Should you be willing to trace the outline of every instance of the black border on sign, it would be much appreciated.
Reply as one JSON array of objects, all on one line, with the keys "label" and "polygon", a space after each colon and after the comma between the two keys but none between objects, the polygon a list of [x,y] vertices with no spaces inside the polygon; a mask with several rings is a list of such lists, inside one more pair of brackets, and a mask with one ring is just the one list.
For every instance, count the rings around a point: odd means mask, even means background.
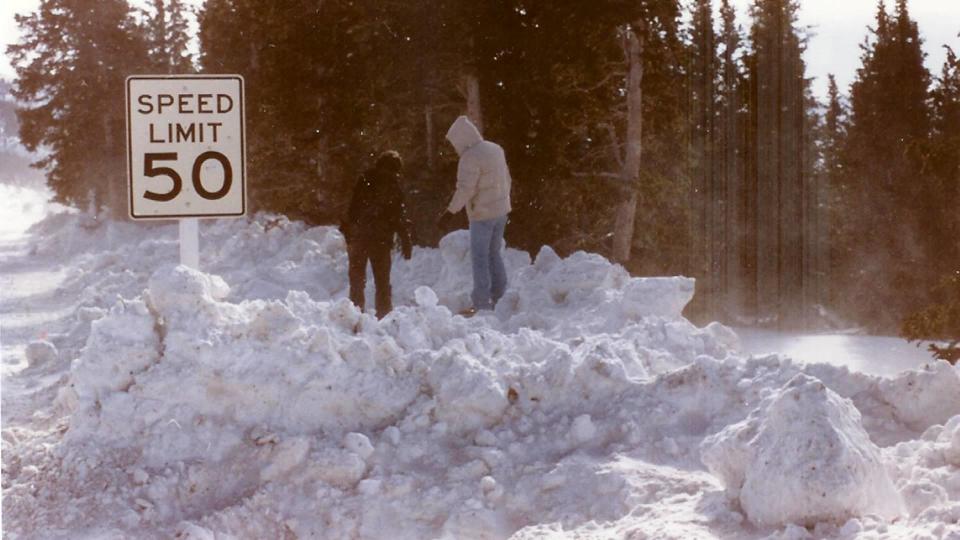
[{"label": "black border on sign", "polygon": [[[128,216],[133,220],[179,219],[184,218],[219,218],[242,217],[246,215],[246,195],[247,189],[246,174],[247,166],[245,154],[245,133],[246,129],[245,116],[244,79],[240,74],[222,75],[211,75],[199,74],[197,75],[132,75],[127,77],[125,83],[126,105],[127,150],[128,174]],[[241,180],[242,184],[241,199],[241,212],[224,214],[184,214],[162,215],[148,215],[136,216],[133,211],[133,182],[132,159],[131,110],[131,80],[181,80],[183,79],[220,80],[236,80],[239,84],[241,127],[241,151],[242,169]]]}]

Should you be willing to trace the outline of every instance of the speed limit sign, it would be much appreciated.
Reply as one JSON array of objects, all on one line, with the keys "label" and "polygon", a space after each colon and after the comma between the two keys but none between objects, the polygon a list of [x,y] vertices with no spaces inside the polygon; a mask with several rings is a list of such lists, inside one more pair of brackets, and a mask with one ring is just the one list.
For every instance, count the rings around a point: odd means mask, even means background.
[{"label": "speed limit sign", "polygon": [[129,195],[129,211],[131,219],[165,219],[242,216],[246,212],[244,88],[243,79],[238,75],[145,75],[128,77],[126,83]]}]

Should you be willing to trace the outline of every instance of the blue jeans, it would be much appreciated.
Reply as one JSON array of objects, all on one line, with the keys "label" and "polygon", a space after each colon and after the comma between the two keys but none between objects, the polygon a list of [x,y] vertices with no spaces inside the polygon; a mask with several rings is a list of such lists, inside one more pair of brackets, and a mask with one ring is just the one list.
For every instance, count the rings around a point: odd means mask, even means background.
[{"label": "blue jeans", "polygon": [[507,216],[488,220],[471,221],[469,226],[471,241],[471,254],[474,286],[472,296],[474,308],[478,310],[485,309],[492,310],[497,302],[504,294],[507,284],[507,276],[501,253]]}]

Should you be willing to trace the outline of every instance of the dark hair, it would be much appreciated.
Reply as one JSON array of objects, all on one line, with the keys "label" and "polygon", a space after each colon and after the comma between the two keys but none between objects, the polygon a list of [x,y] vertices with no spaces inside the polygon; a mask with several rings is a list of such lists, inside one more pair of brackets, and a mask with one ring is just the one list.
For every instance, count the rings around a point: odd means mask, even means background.
[{"label": "dark hair", "polygon": [[398,173],[403,169],[403,161],[398,152],[394,150],[388,150],[381,153],[377,159],[375,166],[376,169],[387,172]]}]

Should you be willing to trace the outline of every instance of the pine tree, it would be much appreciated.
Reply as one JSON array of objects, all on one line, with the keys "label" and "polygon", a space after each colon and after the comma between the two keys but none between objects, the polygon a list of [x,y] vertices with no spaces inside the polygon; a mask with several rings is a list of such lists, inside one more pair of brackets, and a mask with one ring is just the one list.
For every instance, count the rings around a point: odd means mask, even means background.
[{"label": "pine tree", "polygon": [[713,8],[711,0],[697,0],[691,7],[691,25],[690,34],[691,46],[690,77],[691,165],[692,169],[690,194],[691,212],[691,260],[690,271],[697,281],[696,305],[690,310],[704,312],[709,319],[715,317],[715,306],[722,278],[719,274],[721,261],[718,242],[722,225],[718,226],[715,216],[723,215],[725,200],[718,184],[718,170],[715,162],[717,131],[717,49],[713,18]]},{"label": "pine tree", "polygon": [[129,5],[123,0],[43,0],[35,13],[16,17],[23,36],[20,42],[7,48],[18,75],[14,94],[22,104],[18,110],[22,143],[32,152],[44,147],[50,151],[35,165],[46,171],[49,185],[58,201],[84,207],[107,206],[115,216],[126,215],[126,161],[125,156],[124,81],[126,76],[139,72],[146,63],[146,46],[138,36]]},{"label": "pine tree", "polygon": [[378,113],[376,106],[376,47],[391,29],[368,3],[314,2],[303,0],[279,3],[262,0],[209,0],[200,15],[201,64],[205,72],[238,73],[245,77],[249,107],[247,121],[251,200],[255,209],[269,209],[314,222],[337,223],[354,180],[377,146],[371,142],[370,119]]},{"label": "pine tree", "polygon": [[842,219],[846,221],[856,239],[847,258],[838,262],[848,313],[853,318],[876,329],[891,330],[906,313],[912,311],[924,302],[924,283],[931,279],[924,276],[923,199],[930,191],[930,175],[923,169],[924,151],[930,127],[929,94],[930,76],[923,64],[924,55],[916,23],[910,18],[906,0],[898,0],[892,18],[882,0],[878,4],[875,27],[870,29],[871,36],[863,46],[862,65],[851,88],[850,124],[842,157],[845,188],[850,196],[843,199]]},{"label": "pine tree", "polygon": [[741,59],[741,33],[736,21],[735,10],[728,0],[721,0],[720,12],[721,24],[720,39],[723,45],[719,58],[720,86],[719,95],[720,103],[717,159],[721,186],[724,191],[725,206],[722,226],[723,295],[722,310],[729,316],[743,314],[745,307],[747,290],[743,272],[745,249],[747,244],[744,169],[746,122],[744,93],[746,86]]},{"label": "pine tree", "polygon": [[927,256],[928,264],[937,268],[943,273],[960,270],[960,242],[955,241],[960,237],[960,160],[960,60],[951,48],[946,47],[947,56],[935,89],[931,92],[932,100],[932,127],[929,157],[927,167],[933,177],[929,192],[922,194],[924,235],[927,240]]},{"label": "pine tree", "polygon": [[148,51],[152,65],[161,73],[178,74],[190,73],[194,71],[193,61],[188,50],[189,40],[187,15],[190,11],[181,0],[153,0],[149,10],[141,10],[146,38],[148,43]]},{"label": "pine tree", "polygon": [[804,233],[809,216],[803,203],[809,179],[805,177],[809,140],[805,133],[808,123],[807,83],[801,54],[803,45],[796,24],[797,3],[793,0],[757,0],[752,9],[754,23],[751,32],[753,54],[749,61],[750,76],[751,142],[747,189],[756,194],[748,196],[748,203],[755,208],[748,216],[748,226],[755,229],[755,242],[746,261],[755,273],[755,310],[761,321],[776,321],[782,327],[796,327],[802,324],[804,312]]},{"label": "pine tree", "polygon": [[928,240],[925,266],[931,268],[930,276],[940,273],[938,284],[931,286],[931,301],[928,305],[906,317],[901,325],[901,335],[911,340],[939,339],[948,341],[945,346],[930,345],[929,349],[933,356],[956,363],[960,358],[960,246],[957,241],[960,236],[960,149],[960,61],[952,49],[947,46],[947,57],[932,93],[932,128],[927,167],[934,179],[930,191],[921,198],[923,213],[923,233]]},{"label": "pine tree", "polygon": [[824,167],[829,175],[834,176],[839,175],[840,161],[840,148],[846,135],[845,112],[834,74],[828,74],[828,86],[827,103],[824,118],[825,123],[824,142]]},{"label": "pine tree", "polygon": [[[678,226],[684,222],[686,159],[670,149],[681,145],[685,118],[677,88],[682,86],[683,54],[678,32],[679,6],[674,0],[639,2],[627,11],[621,2],[563,3],[543,2],[482,3],[485,36],[477,42],[485,134],[505,146],[515,180],[513,231],[525,231],[524,237],[508,236],[511,241],[533,251],[546,242],[564,251],[588,248],[622,259],[628,247],[632,254],[626,264],[632,271],[671,267],[676,272],[683,271],[683,246],[675,241],[687,235]],[[629,91],[630,80],[639,81],[638,92]],[[653,124],[657,129],[640,129]]]},{"label": "pine tree", "polygon": [[[303,0],[279,4],[262,0],[208,0],[201,15],[201,60],[204,70],[244,74],[248,90],[248,147],[254,203],[298,218],[312,215],[301,206],[318,192],[323,200],[311,217],[314,222],[334,223],[355,176],[376,152],[389,145],[404,154],[411,202],[422,216],[435,215],[452,191],[457,157],[442,135],[458,113],[478,118],[485,136],[505,146],[514,181],[512,226],[508,229],[508,242],[533,252],[546,242],[565,252],[584,248],[612,254],[611,230],[630,230],[614,226],[616,214],[636,232],[619,236],[634,255],[628,263],[634,272],[683,272],[686,200],[686,157],[673,150],[683,144],[686,127],[682,99],[685,52],[677,31],[680,14],[677,0],[645,0],[628,9],[615,0],[589,4],[540,1],[468,2],[310,2]],[[430,220],[417,220],[422,240],[436,241]],[[629,93],[631,49],[636,52],[633,74],[640,91]],[[639,149],[653,148],[642,160]]]},{"label": "pine tree", "polygon": [[846,133],[846,113],[834,75],[828,74],[828,92],[823,124],[820,136],[822,160],[819,174],[824,180],[824,197],[826,208],[824,213],[823,236],[829,239],[829,246],[824,267],[825,278],[830,285],[824,302],[832,305],[842,300],[843,293],[834,277],[834,265],[836,261],[850,260],[852,247],[851,242],[857,241],[857,236],[850,227],[851,222],[844,214],[854,198],[851,188],[845,181],[841,159],[841,151],[845,143]]}]

